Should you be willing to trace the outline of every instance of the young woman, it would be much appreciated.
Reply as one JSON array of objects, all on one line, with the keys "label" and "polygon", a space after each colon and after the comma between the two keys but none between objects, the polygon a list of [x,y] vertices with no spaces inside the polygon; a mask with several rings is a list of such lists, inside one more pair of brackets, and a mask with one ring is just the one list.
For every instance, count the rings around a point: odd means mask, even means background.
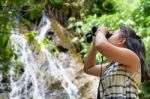
[{"label": "young woman", "polygon": [[[125,26],[126,25],[121,25],[119,29],[115,30],[113,34],[110,38],[106,39],[105,35],[108,33],[108,29],[106,27],[98,29],[96,33],[96,37],[85,61],[84,67],[84,71],[88,74],[94,75],[96,76],[100,76],[100,80],[98,90],[98,94],[97,99],[137,99],[138,95],[138,90],[140,83],[145,81],[150,80],[150,76],[148,74],[145,57],[145,47],[139,36],[137,36],[135,32],[130,28]],[[112,60],[112,62],[111,63],[107,63],[100,65],[96,65],[95,63],[97,51],[101,53],[104,56]]]}]

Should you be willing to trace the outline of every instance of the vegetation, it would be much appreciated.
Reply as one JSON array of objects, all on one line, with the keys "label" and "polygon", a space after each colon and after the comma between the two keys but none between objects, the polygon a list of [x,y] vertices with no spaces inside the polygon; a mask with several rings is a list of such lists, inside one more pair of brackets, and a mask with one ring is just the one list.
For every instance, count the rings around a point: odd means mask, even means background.
[{"label": "vegetation", "polygon": [[[92,26],[95,25],[107,26],[112,31],[118,27],[120,23],[124,23],[133,28],[137,33],[137,34],[141,36],[145,44],[147,53],[147,60],[149,68],[150,68],[150,17],[149,13],[150,5],[150,1],[148,0],[1,0],[0,3],[0,39],[1,44],[0,45],[0,72],[7,77],[7,73],[13,57],[17,57],[13,51],[13,46],[11,45],[11,41],[9,41],[10,35],[12,30],[19,27],[22,31],[20,32],[24,33],[28,32],[27,36],[26,36],[28,40],[32,43],[34,41],[34,37],[35,33],[33,31],[35,30],[35,26],[32,26],[38,24],[42,15],[42,11],[45,11],[48,16],[52,18],[54,18],[64,27],[73,34],[69,34],[72,40],[71,42],[75,45],[76,49],[76,51],[80,53],[80,54],[83,59],[86,55],[90,45],[85,40],[85,34],[89,31],[90,31]],[[149,96],[150,90],[146,83],[141,86],[141,91],[142,96],[147,98]],[[46,39],[42,41],[50,48],[49,46],[52,46],[54,50],[56,47],[55,45]],[[40,44],[37,45],[37,50],[41,49],[40,48]],[[101,58],[97,57],[97,62],[99,62]],[[22,29],[25,27],[29,30],[27,32],[26,29]],[[19,69],[24,67],[20,65]],[[48,46],[48,43],[52,44],[50,45]],[[50,51],[52,52],[51,48]]]}]

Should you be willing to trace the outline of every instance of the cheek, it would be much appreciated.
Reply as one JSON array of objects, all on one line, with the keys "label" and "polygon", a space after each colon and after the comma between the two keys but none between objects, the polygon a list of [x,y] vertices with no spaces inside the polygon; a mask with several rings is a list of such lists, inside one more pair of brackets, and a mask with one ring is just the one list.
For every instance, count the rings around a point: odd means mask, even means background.
[{"label": "cheek", "polygon": [[117,38],[118,40],[117,36],[114,35],[112,36],[108,39],[108,43],[109,42],[112,44],[117,46]]}]

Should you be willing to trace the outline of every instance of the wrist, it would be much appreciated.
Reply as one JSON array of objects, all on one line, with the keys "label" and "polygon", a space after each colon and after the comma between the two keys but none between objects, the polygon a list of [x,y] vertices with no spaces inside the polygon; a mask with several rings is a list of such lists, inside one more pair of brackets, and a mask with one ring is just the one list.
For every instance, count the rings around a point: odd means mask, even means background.
[{"label": "wrist", "polygon": [[97,51],[95,44],[95,38],[92,44],[92,49],[94,52],[98,52]]}]

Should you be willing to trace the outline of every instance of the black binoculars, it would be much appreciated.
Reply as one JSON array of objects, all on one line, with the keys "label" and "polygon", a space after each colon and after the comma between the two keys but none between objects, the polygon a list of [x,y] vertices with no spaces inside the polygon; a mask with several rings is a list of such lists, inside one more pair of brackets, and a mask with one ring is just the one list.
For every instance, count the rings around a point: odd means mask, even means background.
[{"label": "black binoculars", "polygon": [[[87,43],[91,43],[93,39],[93,36],[97,36],[95,34],[98,28],[101,28],[101,26],[93,26],[92,29],[92,31],[87,33],[86,35],[86,39]],[[108,32],[106,35],[106,37],[107,39],[112,36],[112,33]]]}]

